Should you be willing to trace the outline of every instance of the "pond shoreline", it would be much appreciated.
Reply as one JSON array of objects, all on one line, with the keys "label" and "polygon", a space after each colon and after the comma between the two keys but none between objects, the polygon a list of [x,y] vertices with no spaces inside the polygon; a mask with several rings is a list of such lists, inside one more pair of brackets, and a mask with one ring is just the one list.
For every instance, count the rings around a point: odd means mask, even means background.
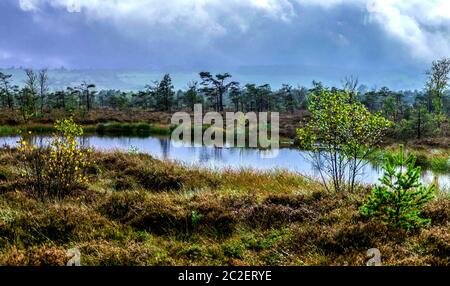
[{"label": "pond shoreline", "polygon": [[[450,146],[443,148],[436,144],[435,140],[427,141],[428,146],[416,141],[392,143],[392,142],[385,143],[372,154],[368,159],[372,164],[381,165],[386,155],[394,153],[399,144],[404,144],[406,149],[418,158],[417,165],[422,167],[425,170],[446,174],[450,174]],[[111,122],[106,123],[101,123],[93,125],[82,125],[85,135],[126,136],[137,136],[143,138],[156,135],[169,135],[175,126],[160,124],[151,124],[140,122],[129,123]],[[31,132],[38,135],[41,134],[45,135],[57,131],[52,124],[37,124],[33,123],[26,125],[19,125],[15,126],[7,125],[0,125],[0,137],[11,136],[17,135],[26,132]],[[280,148],[297,148],[296,140],[286,137],[280,137],[279,144]]]},{"label": "pond shoreline", "polygon": [[[302,151],[292,146],[284,147],[274,150],[251,148],[243,148],[227,147],[221,148],[196,144],[182,144],[178,141],[173,141],[166,135],[147,135],[143,136],[131,135],[121,135],[108,133],[101,135],[90,133],[81,137],[80,142],[85,145],[99,151],[107,151],[118,150],[122,152],[146,153],[160,159],[180,162],[188,166],[205,168],[215,170],[238,169],[249,169],[266,171],[275,170],[287,170],[318,179],[319,175],[307,157],[307,151]],[[378,179],[381,175],[380,170],[380,163],[386,151],[382,150],[377,153],[378,157],[370,158],[370,164],[365,165],[364,172],[360,178],[363,183],[372,184],[378,183]],[[433,172],[424,168],[423,173],[426,183],[443,182],[443,186],[450,185],[450,177],[448,172]],[[50,133],[44,135],[34,134],[30,135],[26,134],[25,138],[29,138],[30,143],[39,145],[50,138]],[[0,145],[4,144],[14,146],[20,137],[16,136],[10,137],[0,136]]]}]

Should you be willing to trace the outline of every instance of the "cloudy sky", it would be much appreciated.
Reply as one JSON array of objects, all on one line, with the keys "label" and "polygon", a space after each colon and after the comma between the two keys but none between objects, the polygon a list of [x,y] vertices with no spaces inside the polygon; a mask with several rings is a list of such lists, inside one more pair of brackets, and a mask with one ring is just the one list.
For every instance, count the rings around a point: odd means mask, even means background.
[{"label": "cloudy sky", "polygon": [[228,71],[238,75],[242,81],[251,80],[278,84],[284,81],[294,84],[307,84],[314,78],[330,84],[338,84],[345,76],[354,75],[370,87],[389,85],[394,88],[421,88],[425,70],[434,59],[450,56],[450,1],[444,0],[219,0],[1,0],[0,5],[0,68],[14,66],[106,70],[140,70],[181,74],[194,74],[200,70]]}]

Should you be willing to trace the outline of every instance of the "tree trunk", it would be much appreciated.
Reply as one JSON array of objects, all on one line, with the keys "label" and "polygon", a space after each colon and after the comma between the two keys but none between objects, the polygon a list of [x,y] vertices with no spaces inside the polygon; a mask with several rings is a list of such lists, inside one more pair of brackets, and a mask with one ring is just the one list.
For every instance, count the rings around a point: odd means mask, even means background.
[{"label": "tree trunk", "polygon": [[418,114],[418,118],[417,133],[417,139],[421,139],[421,111],[419,106]]}]

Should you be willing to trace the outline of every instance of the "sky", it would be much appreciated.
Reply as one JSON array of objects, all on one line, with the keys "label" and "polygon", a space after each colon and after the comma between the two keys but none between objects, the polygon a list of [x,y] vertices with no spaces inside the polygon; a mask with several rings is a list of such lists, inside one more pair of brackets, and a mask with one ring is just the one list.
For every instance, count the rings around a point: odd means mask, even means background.
[{"label": "sky", "polygon": [[134,75],[134,86],[144,85],[147,76],[148,82],[166,72],[173,74],[175,85],[182,88],[188,78],[194,79],[199,71],[230,72],[238,82],[268,83],[278,86],[284,83],[307,85],[314,79],[329,85],[339,85],[346,76],[354,75],[371,89],[386,85],[394,89],[423,89],[426,70],[433,60],[450,56],[450,1],[444,0],[200,0],[1,0],[0,5],[0,68],[17,67],[88,70],[85,76],[92,76],[92,70],[105,72],[102,77],[112,77],[106,84],[120,78],[126,86]]}]

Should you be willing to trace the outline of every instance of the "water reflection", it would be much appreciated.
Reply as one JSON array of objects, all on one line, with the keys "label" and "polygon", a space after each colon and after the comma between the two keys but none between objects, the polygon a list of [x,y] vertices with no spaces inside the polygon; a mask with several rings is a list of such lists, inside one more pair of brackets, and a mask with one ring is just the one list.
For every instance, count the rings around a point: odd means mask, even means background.
[{"label": "water reflection", "polygon": [[[234,148],[227,146],[219,148],[192,143],[178,144],[167,137],[161,136],[148,137],[144,138],[140,137],[131,137],[123,136],[119,137],[99,136],[84,136],[79,139],[81,144],[88,146],[101,151],[110,150],[114,150],[129,151],[131,147],[139,152],[149,153],[156,158],[179,161],[189,165],[199,165],[203,167],[218,169],[229,168],[235,169],[248,168],[262,170],[285,169],[318,178],[319,174],[317,170],[307,158],[309,153],[290,148],[282,148],[277,150],[278,155],[274,157],[271,150],[264,150],[252,148]],[[430,171],[425,171],[423,174],[423,181],[427,183],[437,182],[441,188],[449,189],[450,185],[450,175],[437,175]],[[360,177],[360,181],[367,183],[376,183],[381,174],[379,167],[369,164],[363,168],[363,172]],[[32,136],[26,139],[39,146],[45,145],[51,137],[45,136]],[[10,136],[8,137],[0,137],[0,145],[4,145],[15,146],[20,137]]]}]

